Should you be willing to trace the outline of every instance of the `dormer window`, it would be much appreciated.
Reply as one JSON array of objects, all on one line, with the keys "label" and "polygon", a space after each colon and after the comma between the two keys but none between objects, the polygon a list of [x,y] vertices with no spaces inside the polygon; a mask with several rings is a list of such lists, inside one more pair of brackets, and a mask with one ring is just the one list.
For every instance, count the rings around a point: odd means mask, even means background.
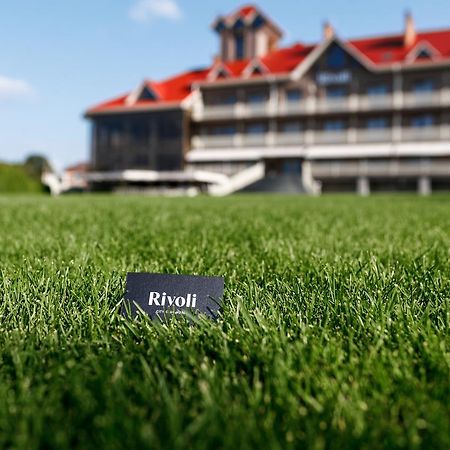
[{"label": "dormer window", "polygon": [[155,95],[148,87],[144,87],[141,92],[138,98],[138,101],[154,101],[157,99]]},{"label": "dormer window", "polygon": [[416,56],[416,58],[417,60],[430,59],[432,58],[432,54],[426,49],[421,49]]}]

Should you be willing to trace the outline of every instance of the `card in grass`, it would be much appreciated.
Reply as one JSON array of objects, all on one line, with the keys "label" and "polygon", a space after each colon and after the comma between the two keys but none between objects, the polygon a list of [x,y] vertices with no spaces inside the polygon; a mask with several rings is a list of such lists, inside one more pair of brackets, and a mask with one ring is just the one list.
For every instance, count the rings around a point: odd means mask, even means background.
[{"label": "card in grass", "polygon": [[222,277],[213,277],[186,275],[154,274],[148,273],[127,273],[126,290],[122,311],[124,315],[136,316],[140,310],[148,315],[153,319],[166,319],[175,316],[191,316],[203,314],[211,318],[217,318],[224,289],[224,281]]}]

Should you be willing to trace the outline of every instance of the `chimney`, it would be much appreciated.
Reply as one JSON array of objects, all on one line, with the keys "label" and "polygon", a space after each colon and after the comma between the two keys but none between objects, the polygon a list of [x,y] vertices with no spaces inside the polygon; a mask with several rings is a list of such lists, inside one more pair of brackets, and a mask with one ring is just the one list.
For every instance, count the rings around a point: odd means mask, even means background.
[{"label": "chimney", "polygon": [[406,47],[410,47],[414,45],[416,41],[417,34],[416,33],[415,27],[414,20],[411,13],[407,12],[405,15],[405,25],[404,42],[404,46]]},{"label": "chimney", "polygon": [[331,22],[326,21],[323,26],[323,38],[324,40],[328,40],[332,39],[335,35],[335,31],[333,27],[330,23]]}]

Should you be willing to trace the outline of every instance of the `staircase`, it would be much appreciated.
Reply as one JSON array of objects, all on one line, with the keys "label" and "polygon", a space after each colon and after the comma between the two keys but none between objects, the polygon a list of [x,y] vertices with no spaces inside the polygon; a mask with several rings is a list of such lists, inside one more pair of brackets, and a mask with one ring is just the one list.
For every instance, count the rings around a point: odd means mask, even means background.
[{"label": "staircase", "polygon": [[240,191],[245,192],[265,192],[286,193],[299,194],[308,192],[303,185],[302,178],[297,175],[281,174],[279,175],[268,175],[254,183],[245,187]]},{"label": "staircase", "polygon": [[260,180],[264,178],[265,172],[265,166],[264,162],[259,162],[240,172],[230,177],[224,182],[220,184],[211,185],[208,190],[209,193],[214,196],[225,196],[238,191],[242,190],[248,186],[256,183]]}]

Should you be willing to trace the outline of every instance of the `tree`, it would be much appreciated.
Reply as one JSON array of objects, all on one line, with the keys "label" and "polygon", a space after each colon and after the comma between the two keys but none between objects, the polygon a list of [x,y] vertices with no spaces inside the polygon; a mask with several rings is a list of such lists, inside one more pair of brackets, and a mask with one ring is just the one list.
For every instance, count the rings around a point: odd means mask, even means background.
[{"label": "tree", "polygon": [[32,154],[27,157],[24,164],[24,167],[27,173],[34,178],[40,180],[43,173],[48,171],[53,172],[52,168],[46,157],[38,154]]}]

